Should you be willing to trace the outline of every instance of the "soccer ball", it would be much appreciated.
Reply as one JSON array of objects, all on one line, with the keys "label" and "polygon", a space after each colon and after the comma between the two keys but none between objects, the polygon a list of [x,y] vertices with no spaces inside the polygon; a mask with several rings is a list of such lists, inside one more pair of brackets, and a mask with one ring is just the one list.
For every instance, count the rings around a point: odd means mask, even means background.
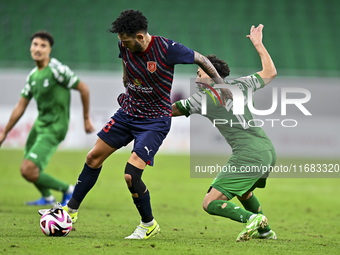
[{"label": "soccer ball", "polygon": [[44,234],[48,236],[66,236],[71,232],[72,226],[72,220],[70,216],[67,211],[66,211],[61,208],[53,208],[48,210],[41,216],[40,223],[40,227]]}]

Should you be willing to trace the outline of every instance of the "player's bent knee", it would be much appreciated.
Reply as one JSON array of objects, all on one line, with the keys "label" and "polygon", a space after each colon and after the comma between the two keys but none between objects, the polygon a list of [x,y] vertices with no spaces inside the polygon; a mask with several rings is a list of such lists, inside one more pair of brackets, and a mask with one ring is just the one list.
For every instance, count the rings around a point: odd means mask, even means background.
[{"label": "player's bent knee", "polygon": [[103,163],[100,158],[96,154],[91,151],[87,154],[86,160],[86,164],[90,167],[94,169],[95,169],[99,168],[102,164]]},{"label": "player's bent knee", "polygon": [[207,211],[207,205],[203,202],[202,206],[204,211],[208,212]]},{"label": "player's bent knee", "polygon": [[125,174],[125,176],[124,177],[128,187],[131,187],[132,185],[132,176],[129,174]]},{"label": "player's bent knee", "polygon": [[209,205],[211,201],[209,201],[206,199],[204,199],[202,204],[203,208],[207,213],[208,211],[207,212],[208,205]]},{"label": "player's bent knee", "polygon": [[145,195],[147,190],[145,185],[141,179],[141,178],[143,171],[143,170],[136,167],[129,163],[127,163],[125,170],[125,179],[127,183],[129,189],[131,193],[135,197],[141,197]]},{"label": "player's bent knee", "polygon": [[32,182],[36,182],[39,176],[39,170],[37,169],[30,168],[25,166],[21,166],[20,170],[21,174],[27,181]]},{"label": "player's bent knee", "polygon": [[243,201],[247,200],[251,198],[253,194],[251,191],[249,191],[245,193],[241,196],[237,196],[238,200]]},{"label": "player's bent knee", "polygon": [[23,167],[21,167],[20,170],[20,172],[23,178],[24,177],[26,180],[27,178],[25,177],[28,177],[28,174],[25,168]]}]

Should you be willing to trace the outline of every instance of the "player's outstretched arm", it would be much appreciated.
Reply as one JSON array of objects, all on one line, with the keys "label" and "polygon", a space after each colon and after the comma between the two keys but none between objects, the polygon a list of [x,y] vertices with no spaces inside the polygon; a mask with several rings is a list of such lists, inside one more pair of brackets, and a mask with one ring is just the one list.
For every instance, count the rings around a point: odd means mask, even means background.
[{"label": "player's outstretched arm", "polygon": [[181,112],[180,112],[176,104],[174,104],[176,103],[172,104],[172,117],[175,117],[185,115]]},{"label": "player's outstretched arm", "polygon": [[0,148],[6,137],[7,135],[14,126],[18,121],[21,117],[25,111],[28,105],[30,100],[29,100],[22,97],[21,98],[18,103],[15,107],[12,113],[8,122],[5,127],[0,134]]},{"label": "player's outstretched arm", "polygon": [[274,63],[271,58],[268,52],[264,46],[262,42],[263,35],[262,31],[264,26],[261,23],[258,27],[252,26],[250,30],[250,35],[246,36],[250,39],[258,53],[261,59],[262,65],[263,70],[259,72],[258,73],[264,81],[266,86],[269,82],[270,82],[276,77],[277,73]]},{"label": "player's outstretched arm", "polygon": [[[205,73],[209,75],[209,77],[213,79],[216,84],[224,84],[224,82],[223,80],[218,73],[215,68],[209,60],[208,58],[197,52],[195,52],[194,60],[194,64],[195,63],[200,66]],[[227,99],[233,99],[233,96],[230,90],[225,88],[221,89],[223,101],[223,106],[225,106]]]},{"label": "player's outstretched arm", "polygon": [[90,96],[89,89],[87,85],[84,82],[80,81],[75,89],[79,91],[81,96],[81,99],[83,107],[84,129],[85,128],[85,133],[91,133],[95,130],[91,119],[89,114]]}]

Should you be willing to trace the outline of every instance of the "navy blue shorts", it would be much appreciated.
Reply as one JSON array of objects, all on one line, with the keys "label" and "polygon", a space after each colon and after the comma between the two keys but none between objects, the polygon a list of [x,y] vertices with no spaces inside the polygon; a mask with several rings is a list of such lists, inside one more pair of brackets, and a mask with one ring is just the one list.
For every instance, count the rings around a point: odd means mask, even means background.
[{"label": "navy blue shorts", "polygon": [[111,146],[117,149],[127,145],[134,140],[134,145],[133,150],[147,165],[153,166],[154,157],[155,155],[169,131],[171,126],[171,117],[164,117],[155,119],[139,118],[133,117],[126,114],[120,108],[111,118],[103,128],[102,130],[97,133],[98,137]]}]

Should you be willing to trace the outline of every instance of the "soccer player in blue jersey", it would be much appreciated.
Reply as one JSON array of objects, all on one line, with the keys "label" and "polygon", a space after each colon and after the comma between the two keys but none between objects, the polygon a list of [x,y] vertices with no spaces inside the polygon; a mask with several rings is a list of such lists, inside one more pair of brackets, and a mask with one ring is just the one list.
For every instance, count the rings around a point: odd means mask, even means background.
[{"label": "soccer player in blue jersey", "polygon": [[[151,208],[149,191],[141,178],[146,165],[153,166],[155,155],[170,130],[171,120],[171,104],[170,95],[173,79],[175,64],[196,64],[218,83],[224,83],[215,68],[206,57],[194,51],[175,41],[159,36],[153,36],[148,33],[148,20],[140,11],[126,10],[113,22],[111,32],[118,34],[118,45],[120,52],[119,56],[122,60],[123,66],[123,81],[127,91],[118,97],[120,107],[98,134],[98,138],[93,148],[87,155],[86,162],[77,182],[73,195],[68,204],[64,207],[70,214],[75,223],[78,216],[78,209],[85,196],[95,184],[105,159],[118,149],[134,141],[134,147],[125,168],[125,180],[132,196],[133,201],[137,208],[141,217],[141,223],[131,235],[125,239],[146,239],[158,233],[161,229],[153,216]],[[225,90],[224,97],[231,98],[230,90]]]}]

